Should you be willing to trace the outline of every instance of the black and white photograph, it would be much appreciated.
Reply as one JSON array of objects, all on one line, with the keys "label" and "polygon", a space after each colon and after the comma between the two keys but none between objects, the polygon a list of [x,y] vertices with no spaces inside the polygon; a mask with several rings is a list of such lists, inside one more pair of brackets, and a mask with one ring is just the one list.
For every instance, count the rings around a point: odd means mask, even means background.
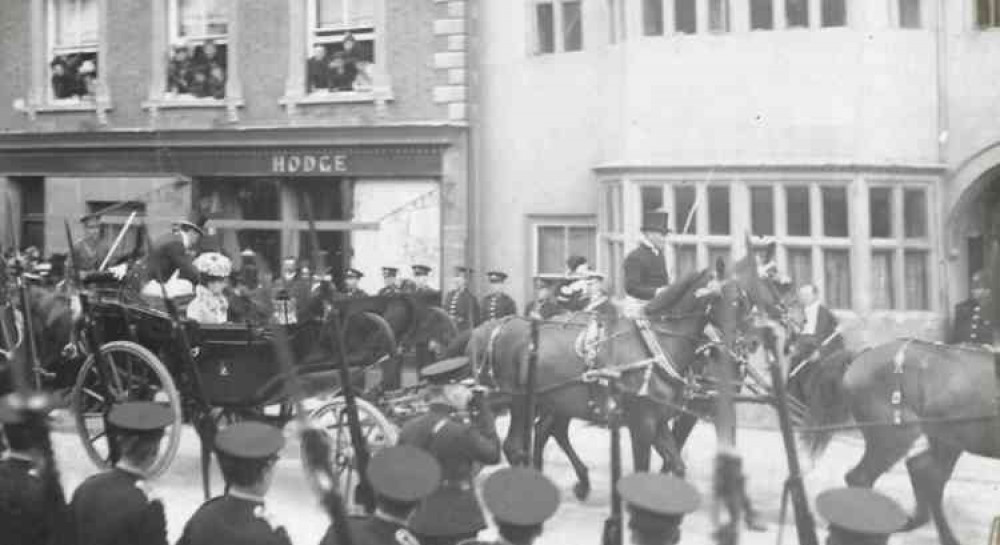
[{"label": "black and white photograph", "polygon": [[1000,545],[1000,0],[0,0],[0,545]]}]

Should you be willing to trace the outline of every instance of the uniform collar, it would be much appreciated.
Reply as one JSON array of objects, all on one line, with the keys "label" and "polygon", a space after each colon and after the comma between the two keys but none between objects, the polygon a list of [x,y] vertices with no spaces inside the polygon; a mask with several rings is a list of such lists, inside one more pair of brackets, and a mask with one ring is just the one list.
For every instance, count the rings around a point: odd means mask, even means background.
[{"label": "uniform collar", "polygon": [[253,503],[263,505],[265,501],[264,497],[234,488],[231,488],[226,494],[231,497]]}]

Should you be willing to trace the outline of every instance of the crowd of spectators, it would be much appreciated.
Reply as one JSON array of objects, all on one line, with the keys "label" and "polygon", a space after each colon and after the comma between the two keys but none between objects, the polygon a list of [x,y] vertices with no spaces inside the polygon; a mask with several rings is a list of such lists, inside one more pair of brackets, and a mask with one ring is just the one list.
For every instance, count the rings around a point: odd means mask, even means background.
[{"label": "crowd of spectators", "polygon": [[217,44],[214,40],[207,40],[200,44],[177,44],[172,49],[168,69],[167,92],[178,95],[190,95],[196,97],[221,99],[225,97],[227,70],[225,46]]},{"label": "crowd of spectators", "polygon": [[52,91],[54,99],[91,98],[96,94],[97,60],[96,54],[90,53],[72,53],[64,55],[56,55],[50,62]]},{"label": "crowd of spectators", "polygon": [[315,44],[307,63],[307,78],[308,92],[328,91],[333,92],[352,91],[364,84],[367,79],[365,67],[368,62],[358,47],[357,41],[353,35],[349,33],[344,36],[339,48],[335,48],[332,44]]}]

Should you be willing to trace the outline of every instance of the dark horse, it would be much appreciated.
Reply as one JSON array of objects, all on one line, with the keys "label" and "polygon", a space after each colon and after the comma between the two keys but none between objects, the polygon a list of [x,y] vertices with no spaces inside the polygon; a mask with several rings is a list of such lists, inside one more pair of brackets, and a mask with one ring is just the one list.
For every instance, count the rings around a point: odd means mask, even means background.
[{"label": "dark horse", "polygon": [[943,491],[962,452],[1000,459],[1000,414],[997,407],[998,389],[993,353],[984,349],[949,346],[909,339],[901,339],[864,350],[848,365],[838,364],[819,370],[818,377],[810,381],[808,397],[812,425],[827,426],[825,431],[805,434],[815,454],[821,452],[833,436],[832,427],[853,417],[864,437],[865,448],[862,460],[844,477],[849,486],[871,487],[878,478],[905,456],[919,437],[927,436],[928,448],[908,459],[906,463],[917,502],[906,529],[913,529],[927,523],[933,515],[941,544],[958,545],[942,509]]},{"label": "dark horse", "polygon": [[[650,355],[634,322],[614,315],[603,317],[603,331],[591,347],[594,351],[593,369],[618,370],[626,421],[632,438],[635,471],[648,471],[651,447],[663,458],[664,471],[684,472],[685,468],[669,422],[685,404],[683,380],[703,371],[696,351],[707,343],[702,331],[710,322],[720,331],[722,340],[734,342],[745,329],[752,304],[746,288],[734,279],[718,280],[724,276],[724,266],[720,265],[715,273],[708,270],[693,274],[672,285],[670,289],[675,298],[670,314],[653,322],[652,327],[660,343],[672,362],[676,376],[650,362]],[[583,380],[586,372],[592,369],[578,351],[584,339],[581,335],[591,322],[584,320],[548,321],[540,324],[537,373],[537,399],[543,427],[536,437],[542,444],[550,433],[569,458],[577,474],[576,496],[583,498],[590,492],[588,471],[568,439],[568,426],[571,419],[592,419],[592,386]],[[488,324],[473,334],[466,352],[477,366],[479,379],[512,398],[523,396],[523,382],[529,357],[530,321],[521,317]],[[504,443],[504,451],[511,463],[525,462],[525,439],[521,431],[527,416],[522,403],[510,403],[510,430]],[[536,465],[540,465],[540,448],[536,448]],[[731,364],[727,356],[718,361]]]}]

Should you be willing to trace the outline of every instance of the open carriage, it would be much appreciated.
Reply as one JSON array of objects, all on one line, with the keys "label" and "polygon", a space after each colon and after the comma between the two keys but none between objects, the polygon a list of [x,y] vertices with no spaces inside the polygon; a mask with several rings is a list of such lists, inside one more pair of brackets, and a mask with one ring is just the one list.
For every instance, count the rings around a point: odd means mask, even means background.
[{"label": "open carriage", "polygon": [[[252,419],[283,425],[295,416],[297,401],[305,400],[309,421],[327,432],[332,442],[334,466],[347,484],[356,478],[340,371],[345,354],[355,392],[378,391],[371,401],[359,396],[355,399],[363,434],[372,450],[396,441],[396,426],[382,409],[397,417],[413,412],[393,401],[415,400],[412,389],[388,392],[372,387],[379,365],[398,357],[397,334],[384,316],[388,303],[377,298],[345,301],[335,303],[342,331],[333,331],[333,320],[312,320],[284,326],[261,326],[247,323],[203,324],[173,318],[170,312],[124,302],[122,298],[111,293],[90,291],[81,298],[84,316],[83,331],[89,354],[79,369],[71,395],[72,408],[84,449],[95,464],[104,467],[113,459],[115,446],[106,432],[106,415],[112,403],[128,400],[149,400],[169,406],[174,415],[174,423],[166,429],[163,445],[153,468],[154,474],[167,470],[178,450],[183,424],[191,424],[201,437],[203,474],[206,497],[211,492],[208,481],[212,439],[220,427],[239,420]],[[278,352],[287,346],[292,365],[283,364]],[[343,341],[343,351],[334,345]],[[420,303],[405,301],[411,307]]]}]

